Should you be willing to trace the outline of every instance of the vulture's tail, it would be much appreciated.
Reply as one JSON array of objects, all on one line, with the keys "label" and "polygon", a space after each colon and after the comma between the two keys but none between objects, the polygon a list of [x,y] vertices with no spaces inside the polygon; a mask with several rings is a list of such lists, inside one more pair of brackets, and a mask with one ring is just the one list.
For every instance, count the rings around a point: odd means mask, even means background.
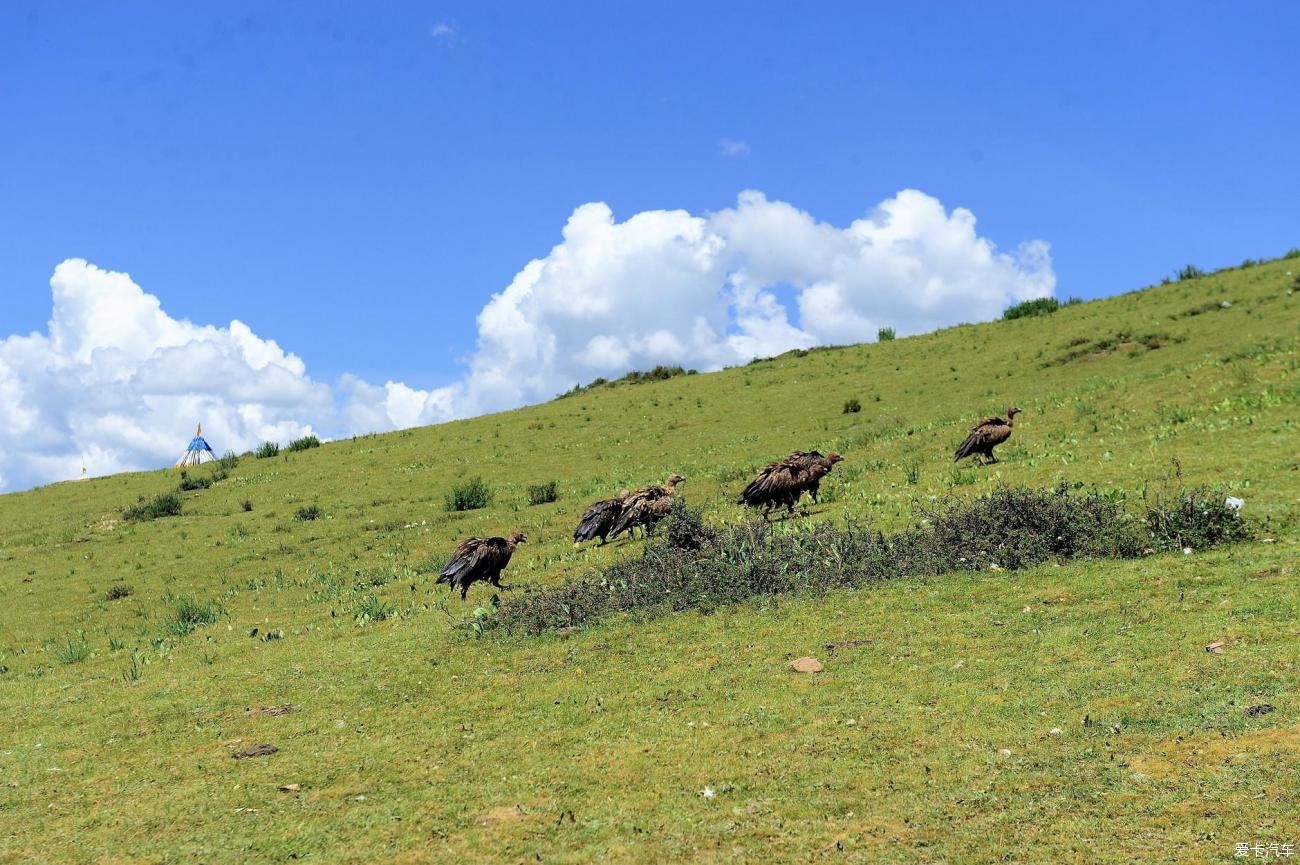
[{"label": "vulture's tail", "polygon": [[955,452],[954,463],[962,459],[969,456],[974,453],[975,439],[975,435],[970,435]]},{"label": "vulture's tail", "polygon": [[609,533],[608,538],[615,538],[621,533],[633,527],[636,523],[633,514],[629,512],[624,512],[614,524]]}]

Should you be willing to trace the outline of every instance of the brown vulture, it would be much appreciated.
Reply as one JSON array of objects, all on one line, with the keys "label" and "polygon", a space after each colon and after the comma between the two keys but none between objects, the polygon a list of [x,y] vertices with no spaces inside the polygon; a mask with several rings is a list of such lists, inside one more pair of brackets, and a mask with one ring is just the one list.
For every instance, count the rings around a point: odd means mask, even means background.
[{"label": "brown vulture", "polygon": [[575,545],[598,537],[603,546],[606,542],[607,537],[622,514],[624,503],[631,493],[625,489],[615,498],[595,502],[586,509],[574,533]]},{"label": "brown vulture", "polygon": [[835,452],[825,456],[816,451],[808,452],[795,451],[782,460],[766,465],[741,494],[737,503],[751,507],[762,508],[764,513],[783,505],[791,514],[803,492],[810,492],[814,502],[818,501],[820,482],[843,457]]},{"label": "brown vulture", "polygon": [[496,537],[487,538],[473,537],[466,539],[457,546],[451,558],[441,571],[437,583],[448,583],[454,591],[458,587],[463,601],[469,588],[475,582],[486,580],[495,588],[505,590],[513,587],[500,584],[501,571],[507,566],[517,545],[527,540],[523,533],[515,533],[508,538]]},{"label": "brown vulture", "polygon": [[665,517],[671,509],[672,499],[677,485],[685,481],[686,477],[674,473],[669,476],[664,485],[642,488],[631,492],[623,502],[621,514],[609,533],[609,538],[614,538],[624,531],[630,531],[639,526],[647,533],[652,532],[654,524]]},{"label": "brown vulture", "polygon": [[954,462],[970,456],[975,455],[982,466],[987,461],[994,464],[998,461],[993,452],[993,448],[1009,439],[1012,433],[1014,416],[1022,411],[1019,407],[1013,406],[1008,409],[1006,418],[997,417],[989,418],[972,428],[968,436],[955,453]]}]

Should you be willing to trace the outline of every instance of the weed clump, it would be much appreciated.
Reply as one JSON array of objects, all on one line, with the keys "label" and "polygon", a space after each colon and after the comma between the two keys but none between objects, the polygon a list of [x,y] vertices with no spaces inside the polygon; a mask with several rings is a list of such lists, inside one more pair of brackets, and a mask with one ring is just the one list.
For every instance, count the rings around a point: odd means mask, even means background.
[{"label": "weed clump", "polygon": [[56,659],[61,663],[67,665],[80,663],[90,658],[92,654],[91,648],[85,639],[84,634],[79,634],[75,640],[70,640],[62,646],[56,648],[54,652]]},{"label": "weed clump", "polygon": [[528,500],[530,505],[538,505],[555,502],[558,498],[557,487],[556,481],[549,481],[545,483],[536,485],[530,485],[527,490]]},{"label": "weed clump", "polygon": [[133,591],[130,586],[120,583],[110,586],[105,593],[105,599],[108,601],[118,600],[130,596]]},{"label": "weed clump", "polygon": [[222,471],[228,472],[236,468],[239,462],[239,457],[231,450],[227,450],[219,460],[219,464]]},{"label": "weed clump", "polygon": [[253,509],[253,504],[250,498],[245,498],[241,504],[242,510],[245,512],[251,512]]},{"label": "weed clump", "polygon": [[284,449],[287,452],[298,452],[320,447],[321,443],[316,435],[308,435],[291,441]]},{"label": "weed clump", "polygon": [[861,404],[859,400],[855,398],[851,398],[843,403],[842,413],[846,414],[857,413],[861,411]]},{"label": "weed clump", "polygon": [[1178,281],[1182,281],[1204,277],[1208,274],[1200,268],[1192,264],[1188,264],[1176,272],[1175,276]]},{"label": "weed clump", "polygon": [[254,452],[254,457],[261,459],[276,457],[280,451],[278,443],[267,441],[260,444]]},{"label": "weed clump", "polygon": [[1171,498],[1160,497],[1148,507],[1145,520],[1152,546],[1161,551],[1189,548],[1202,549],[1247,540],[1253,537],[1249,527],[1241,518],[1237,510],[1227,504],[1212,491],[1206,488],[1197,488],[1190,490],[1180,490]]},{"label": "weed clump", "polygon": [[457,512],[478,509],[486,507],[491,503],[493,496],[492,491],[488,484],[479,477],[474,477],[464,483],[453,486],[445,498],[446,510]]},{"label": "weed clump", "polygon": [[204,476],[190,477],[186,470],[182,470],[180,476],[179,491],[191,491],[210,488],[214,480],[210,477]]},{"label": "weed clump", "polygon": [[894,328],[890,327],[880,327],[877,336],[879,342],[891,341],[896,338],[896,333]]},{"label": "weed clump", "polygon": [[295,513],[293,519],[300,522],[313,521],[318,520],[324,512],[315,504],[300,507]]},{"label": "weed clump", "polygon": [[168,631],[175,636],[185,636],[191,633],[198,627],[214,624],[222,613],[218,603],[211,600],[201,601],[183,595],[175,600],[172,617],[168,622]]},{"label": "weed clump", "polygon": [[122,514],[125,521],[147,521],[169,516],[179,515],[182,510],[182,504],[180,498],[174,493],[169,492],[158,495],[151,499],[139,501],[137,504],[123,508]]}]

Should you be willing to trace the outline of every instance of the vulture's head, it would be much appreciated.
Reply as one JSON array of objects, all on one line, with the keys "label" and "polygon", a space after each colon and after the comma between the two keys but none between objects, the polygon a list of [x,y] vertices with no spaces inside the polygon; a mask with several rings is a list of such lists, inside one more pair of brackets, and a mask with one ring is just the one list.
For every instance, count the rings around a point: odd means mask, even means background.
[{"label": "vulture's head", "polygon": [[630,490],[625,488],[626,489],[621,490],[617,496],[618,501],[625,501],[630,495]]},{"label": "vulture's head", "polygon": [[1013,418],[1017,414],[1022,412],[1022,409],[1017,406],[1011,406],[1008,410],[1008,417]]},{"label": "vulture's head", "polygon": [[686,477],[676,473],[672,473],[668,477],[664,487],[666,490],[670,491],[674,490],[677,485],[685,481]]},{"label": "vulture's head", "polygon": [[512,543],[516,545],[527,542],[526,534],[517,532],[511,535],[510,540]]},{"label": "vulture's head", "polygon": [[843,460],[843,458],[841,454],[837,452],[831,452],[827,457],[828,462],[832,465],[839,462]]}]

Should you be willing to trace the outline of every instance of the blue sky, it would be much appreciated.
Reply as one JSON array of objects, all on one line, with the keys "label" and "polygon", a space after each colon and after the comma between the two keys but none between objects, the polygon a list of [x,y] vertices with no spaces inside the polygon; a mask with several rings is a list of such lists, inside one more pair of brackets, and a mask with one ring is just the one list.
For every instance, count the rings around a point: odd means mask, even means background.
[{"label": "blue sky", "polygon": [[1019,4],[697,3],[417,3],[132,4],[10,2],[0,9],[0,337],[44,330],[51,315],[50,275],[61,260],[81,257],[106,270],[125,271],[174,318],[225,327],[234,318],[303,359],[318,382],[345,374],[433,389],[459,380],[476,346],[475,316],[531,259],[547,256],[575,207],[606,201],[618,222],[642,211],[680,208],[700,216],[736,206],[737,194],[753,188],[836,226],[847,225],[906,187],[975,213],[978,234],[1007,251],[1030,239],[1049,243],[1056,294],[1095,297],[1153,283],[1187,261],[1212,268],[1300,246],[1300,119],[1294,35],[1300,28],[1300,7],[1287,3]]}]

